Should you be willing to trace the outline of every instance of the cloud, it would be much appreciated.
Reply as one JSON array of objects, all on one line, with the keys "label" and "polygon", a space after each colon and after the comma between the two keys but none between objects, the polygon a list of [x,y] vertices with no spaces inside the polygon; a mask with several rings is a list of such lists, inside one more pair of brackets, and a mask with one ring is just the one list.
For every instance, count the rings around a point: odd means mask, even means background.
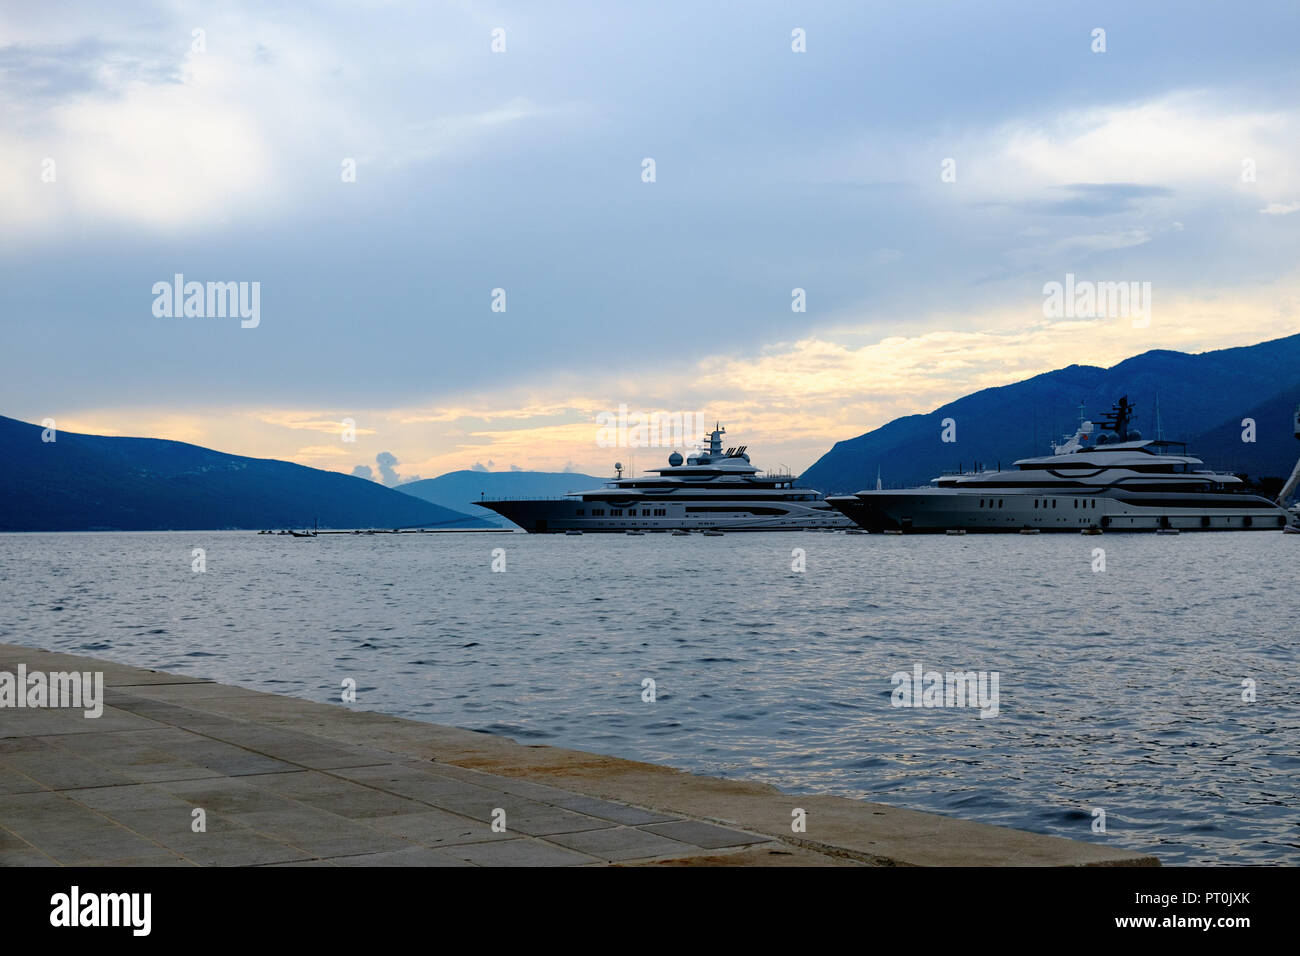
[{"label": "cloud", "polygon": [[450,149],[472,137],[512,123],[561,112],[557,110],[541,110],[528,99],[516,97],[503,105],[476,113],[444,116],[425,123],[407,125],[401,142],[393,144],[391,165],[396,166],[423,163],[440,156]]},{"label": "cloud", "polygon": [[315,431],[336,436],[342,436],[349,425],[355,435],[370,435],[375,433],[374,429],[356,425],[354,417],[345,415],[338,418],[326,418],[319,412],[283,411],[264,411],[258,413],[259,420],[268,424],[290,429]]},{"label": "cloud", "polygon": [[119,71],[102,65],[91,79],[76,73],[51,74],[30,62],[4,72],[22,69],[26,86],[36,82],[47,93],[39,121],[29,120],[0,138],[0,159],[33,163],[45,157],[54,160],[55,181],[42,183],[36,173],[0,181],[0,200],[14,210],[6,219],[7,231],[20,227],[54,229],[69,219],[126,221],[152,228],[190,228],[243,211],[259,209],[275,198],[273,169],[277,154],[252,106],[245,66],[215,54],[191,54],[183,63],[145,68],[128,64]]},{"label": "cloud", "polygon": [[476,472],[487,472],[490,470],[480,462],[475,462],[470,470]]},{"label": "cloud", "polygon": [[1065,198],[1027,200],[1012,204],[1021,211],[1037,214],[1084,216],[1104,216],[1133,211],[1145,200],[1168,197],[1174,194],[1173,190],[1165,187],[1132,183],[1078,183],[1052,188],[1068,194]]},{"label": "cloud", "polygon": [[313,459],[350,457],[351,453],[343,444],[338,445],[323,445],[305,446],[298,449],[297,454],[297,459]]},{"label": "cloud", "polygon": [[363,464],[359,464],[354,467],[351,473],[352,476],[358,477],[370,480],[374,479],[373,471],[370,466]]},{"label": "cloud", "polygon": [[154,84],[182,82],[181,63],[160,44],[151,49],[145,44],[137,44],[134,48],[107,42],[97,36],[64,43],[16,44],[0,48],[0,74],[4,79],[5,97],[28,104],[42,103],[45,107],[74,95],[117,92],[135,82]]},{"label": "cloud", "polygon": [[1288,215],[1295,212],[1300,211],[1300,200],[1295,202],[1285,203],[1274,202],[1269,204],[1260,210],[1261,214],[1272,215]]},{"label": "cloud", "polygon": [[[1152,241],[1154,234],[1150,229],[1132,228],[1109,231],[1068,235],[1052,240],[1039,239],[1036,243],[1007,249],[1003,258],[1012,268],[1042,270],[1049,267],[1045,263],[1083,263],[1095,254],[1141,246]],[[989,278],[996,280],[1004,277],[1004,273],[996,273]]]},{"label": "cloud", "polygon": [[[53,233],[87,222],[130,225],[173,234],[311,210],[324,194],[337,201],[343,158],[356,159],[361,184],[369,172],[464,158],[531,120],[581,115],[581,107],[562,103],[541,105],[521,96],[483,90],[464,97],[455,92],[471,58],[481,66],[485,58],[459,37],[479,15],[465,9],[411,14],[404,29],[376,20],[360,26],[353,18],[268,18],[259,5],[222,5],[196,16],[172,4],[160,4],[150,14],[113,16],[107,9],[47,21],[29,35],[14,38],[9,23],[0,23],[9,45],[0,45],[0,108],[6,119],[0,134],[0,168],[18,172],[0,178],[3,233]],[[349,54],[370,44],[383,47],[382,64]],[[57,180],[42,182],[42,159],[55,160]],[[204,29],[202,50],[194,50],[193,28]]]},{"label": "cloud", "polygon": [[997,162],[976,178],[1001,191],[1021,192],[1052,187],[1062,182],[1077,184],[1066,188],[1084,191],[1073,200],[1081,204],[1073,211],[1125,208],[1136,201],[1169,197],[1175,189],[1199,188],[1226,191],[1242,187],[1243,159],[1271,170],[1273,182],[1294,182],[1296,159],[1286,145],[1300,133],[1300,109],[1266,111],[1241,106],[1220,95],[1201,90],[1180,90],[1155,98],[1135,102],[1093,106],[1052,117],[1022,118],[1005,124],[993,135],[1004,144]]},{"label": "cloud", "polygon": [[375,457],[380,477],[379,481],[386,486],[391,487],[420,480],[420,475],[401,476],[396,470],[396,466],[400,464],[399,460],[392,453],[385,451],[380,453]]}]

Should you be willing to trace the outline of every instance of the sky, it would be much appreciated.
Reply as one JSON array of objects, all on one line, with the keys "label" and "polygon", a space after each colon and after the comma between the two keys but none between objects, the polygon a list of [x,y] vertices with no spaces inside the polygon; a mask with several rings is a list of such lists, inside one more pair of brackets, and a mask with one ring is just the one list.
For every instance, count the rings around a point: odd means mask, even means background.
[{"label": "sky", "polygon": [[[606,448],[597,423],[602,412],[693,414],[720,421],[760,466],[802,471],[835,442],[972,392],[1074,363],[1106,366],[1154,347],[1201,352],[1300,332],[1300,5],[1195,3],[619,3],[147,2],[2,5],[0,22],[0,414],[74,431],[169,438],[399,483],[463,468],[569,470],[607,476],[618,459],[638,470],[659,464],[670,448]],[[228,315],[166,315],[155,288],[184,281],[258,283],[256,324]],[[1149,290],[1145,322],[1112,310],[1052,315],[1044,287],[1067,277]]]}]

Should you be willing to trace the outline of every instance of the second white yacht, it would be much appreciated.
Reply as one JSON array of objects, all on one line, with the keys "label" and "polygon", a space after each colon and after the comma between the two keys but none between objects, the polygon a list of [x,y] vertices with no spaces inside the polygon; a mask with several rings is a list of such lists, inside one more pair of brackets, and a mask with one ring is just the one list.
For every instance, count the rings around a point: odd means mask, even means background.
[{"label": "second white yacht", "polygon": [[1106,531],[1201,530],[1275,530],[1299,525],[1298,518],[1270,499],[1244,492],[1238,476],[1200,469],[1201,460],[1187,455],[1184,443],[1145,439],[1131,427],[1133,408],[1124,396],[1099,425],[1087,421],[1049,456],[1016,460],[1014,470],[983,471],[941,476],[930,487],[896,490],[864,490],[852,495],[830,497],[828,501],[869,531],[941,532],[953,529],[990,532],[1102,530]]}]

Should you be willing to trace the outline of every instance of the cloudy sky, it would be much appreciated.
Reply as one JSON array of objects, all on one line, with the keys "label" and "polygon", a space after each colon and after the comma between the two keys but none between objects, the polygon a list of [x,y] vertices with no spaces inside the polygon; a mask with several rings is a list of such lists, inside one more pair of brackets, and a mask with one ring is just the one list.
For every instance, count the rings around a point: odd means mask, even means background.
[{"label": "cloudy sky", "polygon": [[[609,409],[700,413],[721,419],[761,464],[804,468],[836,441],[973,391],[1075,362],[1106,365],[1153,347],[1206,350],[1300,331],[1300,58],[1300,6],[1294,3],[804,3],[348,2],[274,3],[4,4],[0,21],[0,414],[95,433],[166,437],[348,472],[363,464],[391,482],[473,466],[607,472],[616,454],[597,445],[596,415]],[[180,272],[187,281],[260,282],[260,323],[252,329],[229,317],[157,317],[153,287]],[[1114,316],[1046,318],[1043,287],[1072,273],[1084,281],[1151,283],[1150,324]],[[792,311],[792,289],[804,289],[806,312]],[[356,441],[343,441],[343,420],[356,421]],[[493,289],[505,290],[505,311],[493,311]],[[639,468],[667,453],[638,451]]]}]

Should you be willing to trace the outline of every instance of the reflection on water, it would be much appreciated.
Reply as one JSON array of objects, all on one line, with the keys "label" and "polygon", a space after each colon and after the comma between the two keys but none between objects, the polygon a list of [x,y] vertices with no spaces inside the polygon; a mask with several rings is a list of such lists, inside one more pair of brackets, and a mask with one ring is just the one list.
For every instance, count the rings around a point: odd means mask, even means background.
[{"label": "reflection on water", "polygon": [[[1271,532],[1166,536],[851,536],[822,533],[672,537],[475,535],[329,536],[301,539],[240,533],[0,535],[0,641],[71,651],[336,703],[344,677],[356,679],[358,707],[725,776],[761,779],[793,791],[823,791],[1154,852],[1166,863],[1295,863],[1300,857],[1295,805],[1300,753],[1295,568],[1300,540]],[[908,709],[891,707],[891,674],[924,669],[999,672],[999,710],[990,720],[967,708]],[[1107,835],[1090,832],[1095,807],[1106,810]],[[492,573],[492,548],[506,548],[506,572]],[[206,573],[190,570],[195,547],[206,548]],[[806,572],[791,572],[793,548],[806,550]],[[1095,547],[1106,548],[1106,571],[1092,571]],[[1242,701],[1244,679],[1256,681],[1256,702]],[[655,703],[641,700],[645,677],[656,683]]]}]

